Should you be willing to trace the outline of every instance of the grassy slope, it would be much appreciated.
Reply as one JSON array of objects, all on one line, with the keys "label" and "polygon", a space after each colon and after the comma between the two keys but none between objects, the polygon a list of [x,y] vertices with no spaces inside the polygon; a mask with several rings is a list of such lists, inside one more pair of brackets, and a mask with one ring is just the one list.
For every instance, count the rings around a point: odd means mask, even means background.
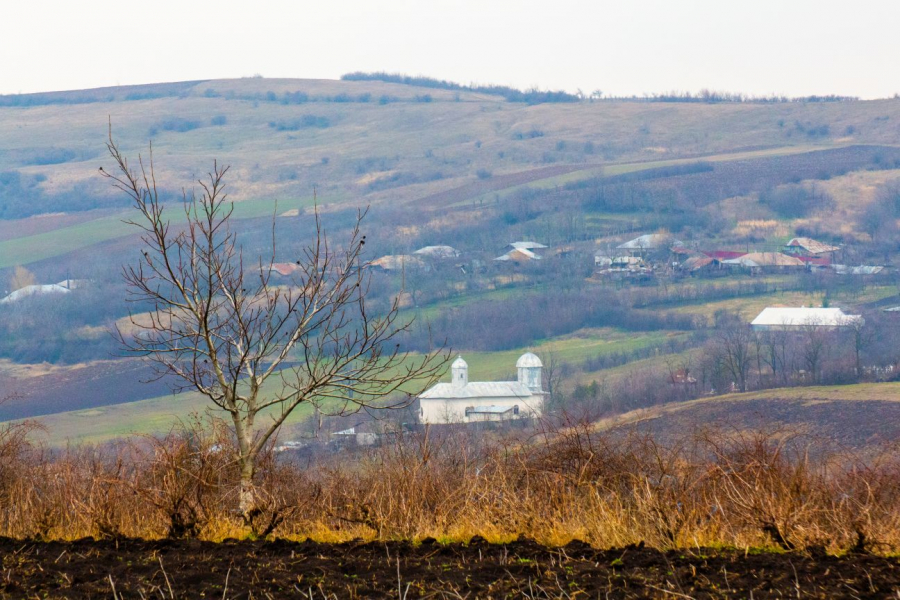
[{"label": "grassy slope", "polygon": [[[234,200],[307,197],[315,183],[327,198],[364,203],[410,201],[473,181],[477,170],[486,169],[496,174],[521,172],[550,164],[582,165],[588,169],[540,181],[548,187],[600,172],[615,173],[679,163],[689,156],[708,155],[706,160],[726,160],[854,143],[900,143],[900,130],[888,124],[900,121],[900,101],[887,101],[809,105],[690,105],[612,102],[530,106],[499,101],[496,97],[472,94],[454,94],[378,82],[251,79],[181,84],[181,96],[141,100],[84,104],[0,108],[0,170],[17,169],[49,177],[44,186],[51,193],[84,181],[95,190],[109,191],[95,169],[102,163],[106,130],[110,117],[123,150],[132,155],[145,149],[153,128],[173,117],[197,121],[203,126],[187,132],[159,131],[152,136],[160,179],[177,188],[196,177],[213,157],[234,167],[229,186]],[[57,255],[88,241],[118,234],[106,222],[66,231],[58,238],[19,239],[15,246],[0,246],[0,259],[4,265],[29,256],[40,244],[43,256]],[[338,94],[388,94],[401,100],[387,104],[318,102],[296,105],[206,96],[207,90],[244,97],[301,90],[313,97]],[[279,132],[268,125],[309,114],[328,118],[331,126]],[[78,158],[56,165],[28,165],[28,154],[51,148],[73,150]],[[439,173],[443,178],[381,189],[370,184],[397,173]],[[792,128],[795,123],[828,124],[834,133],[853,125],[853,136],[810,138]],[[225,116],[226,125],[209,126],[211,116]],[[414,102],[414,96],[427,92],[434,102]],[[540,131],[540,137],[516,139],[518,133]],[[594,153],[583,152],[586,141],[594,144]],[[30,245],[14,256],[15,247]]]},{"label": "grassy slope", "polygon": [[[60,413],[38,418],[47,428],[47,436],[52,444],[62,444],[68,441],[102,441],[133,433],[159,433],[168,430],[177,418],[185,418],[193,412],[203,412],[206,405],[199,395],[186,393],[175,396],[169,395],[151,399],[85,410]],[[589,357],[616,352],[624,352],[661,343],[670,335],[684,335],[674,332],[653,332],[637,335],[611,329],[583,330],[564,337],[538,344],[534,347],[498,352],[463,352],[470,365],[471,379],[491,380],[515,377],[515,362],[524,351],[553,352],[560,361],[577,362]],[[303,407],[293,413],[288,423],[298,423],[310,415],[311,407]]]}]

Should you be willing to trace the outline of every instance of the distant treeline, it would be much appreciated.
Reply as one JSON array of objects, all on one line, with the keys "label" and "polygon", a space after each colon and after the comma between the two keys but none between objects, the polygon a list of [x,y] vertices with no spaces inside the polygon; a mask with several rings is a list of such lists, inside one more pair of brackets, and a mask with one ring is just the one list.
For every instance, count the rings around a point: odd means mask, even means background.
[{"label": "distant treeline", "polygon": [[200,81],[176,82],[175,83],[112,87],[84,90],[23,94],[0,95],[0,107],[22,107],[52,105],[84,104],[104,102],[144,100],[171,97],[185,97],[190,95],[190,90]]},{"label": "distant treeline", "polygon": [[685,103],[757,103],[762,104],[795,103],[835,102],[859,101],[859,97],[835,95],[816,95],[793,97],[778,95],[759,96],[741,93],[709,90],[705,89],[695,93],[674,91],[665,93],[624,96],[610,96],[598,98],[604,100]]},{"label": "distant treeline", "polygon": [[347,81],[379,81],[445,90],[481,93],[500,96],[511,102],[520,102],[532,104],[546,103],[577,102],[581,100],[580,96],[561,91],[544,91],[534,88],[525,91],[507,86],[493,85],[465,85],[444,80],[421,76],[412,76],[382,72],[354,72],[343,75],[341,79]]}]

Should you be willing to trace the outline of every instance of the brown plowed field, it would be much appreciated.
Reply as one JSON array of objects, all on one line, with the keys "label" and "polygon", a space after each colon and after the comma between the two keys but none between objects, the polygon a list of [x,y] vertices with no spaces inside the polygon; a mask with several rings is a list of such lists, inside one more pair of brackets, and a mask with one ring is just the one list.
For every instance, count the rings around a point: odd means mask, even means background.
[{"label": "brown plowed field", "polygon": [[46,375],[19,380],[15,378],[3,381],[3,387],[16,396],[0,405],[0,421],[34,417],[61,412],[79,410],[135,401],[165,395],[171,391],[167,383],[159,381],[148,381],[154,377],[152,369],[145,363],[138,360],[117,360],[92,363],[83,368],[68,368]]},{"label": "brown plowed field", "polygon": [[0,539],[0,598],[261,598],[758,598],[896,598],[900,585],[900,562],[893,558],[850,555],[838,558],[816,552],[801,554],[752,553],[698,549],[664,552],[638,547],[598,551],[578,541],[561,548],[548,548],[526,539],[503,545],[491,545],[477,538],[468,545],[440,545],[428,540],[416,546],[404,542],[331,544],[276,542],[118,541],[34,542]]}]

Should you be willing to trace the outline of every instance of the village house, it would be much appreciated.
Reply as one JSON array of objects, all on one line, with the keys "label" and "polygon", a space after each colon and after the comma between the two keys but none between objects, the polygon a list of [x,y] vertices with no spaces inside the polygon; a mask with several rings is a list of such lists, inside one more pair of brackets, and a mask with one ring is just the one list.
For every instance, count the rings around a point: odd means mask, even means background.
[{"label": "village house", "polygon": [[785,247],[785,253],[792,255],[805,262],[812,262],[815,264],[829,264],[833,262],[835,257],[835,253],[839,251],[840,247],[831,245],[806,237],[797,237],[788,241]]},{"label": "village house", "polygon": [[533,252],[527,249],[521,248],[523,249],[513,249],[493,260],[502,262],[509,261],[519,263],[528,262],[541,259],[542,258]]},{"label": "village house", "polygon": [[400,271],[406,269],[416,269],[418,268],[427,269],[427,265],[419,256],[411,255],[386,255],[370,262],[369,265],[373,270],[380,271]]},{"label": "village house", "polygon": [[435,259],[450,259],[460,257],[460,252],[451,246],[443,245],[435,245],[433,246],[426,246],[413,252],[414,255],[422,256]]},{"label": "village house", "polygon": [[802,330],[809,327],[820,327],[828,329],[835,329],[851,327],[865,322],[861,315],[848,315],[839,308],[809,307],[766,307],[750,324],[755,331],[789,331]]},{"label": "village house", "polygon": [[531,251],[543,249],[547,249],[548,246],[537,242],[531,241],[517,241],[509,244],[509,248],[510,247],[515,250],[522,250],[522,249]]},{"label": "village house", "polygon": [[749,269],[752,274],[756,274],[764,272],[777,272],[791,270],[803,269],[807,266],[803,261],[795,257],[776,252],[753,252],[736,258],[721,261],[722,264],[733,267]]},{"label": "village house", "polygon": [[674,247],[682,247],[683,243],[668,234],[660,233],[642,235],[617,246],[617,250],[621,251],[635,257],[645,258],[648,255],[662,251],[668,251]]},{"label": "village house", "polygon": [[516,363],[517,381],[489,382],[469,382],[468,377],[468,364],[459,356],[451,366],[451,382],[435,384],[419,396],[420,418],[423,423],[435,424],[495,421],[538,417],[543,413],[546,394],[542,389],[542,363],[536,355],[529,352],[521,356]]}]

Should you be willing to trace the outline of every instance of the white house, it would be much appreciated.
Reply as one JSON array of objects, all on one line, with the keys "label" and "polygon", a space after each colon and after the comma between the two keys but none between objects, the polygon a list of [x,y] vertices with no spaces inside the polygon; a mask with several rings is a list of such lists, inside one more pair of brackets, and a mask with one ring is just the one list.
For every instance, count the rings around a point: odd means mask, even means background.
[{"label": "white house", "polygon": [[858,323],[865,323],[861,315],[848,315],[839,308],[797,307],[767,307],[750,323],[753,330],[762,331],[783,330],[781,331],[800,330],[806,327],[820,327],[830,329],[835,329],[854,326]]},{"label": "white house", "polygon": [[539,417],[543,412],[546,394],[542,389],[542,363],[536,355],[530,352],[521,356],[516,363],[518,381],[492,382],[469,382],[468,377],[468,366],[460,355],[451,366],[452,382],[436,384],[419,396],[421,422],[426,423],[462,423]]}]

